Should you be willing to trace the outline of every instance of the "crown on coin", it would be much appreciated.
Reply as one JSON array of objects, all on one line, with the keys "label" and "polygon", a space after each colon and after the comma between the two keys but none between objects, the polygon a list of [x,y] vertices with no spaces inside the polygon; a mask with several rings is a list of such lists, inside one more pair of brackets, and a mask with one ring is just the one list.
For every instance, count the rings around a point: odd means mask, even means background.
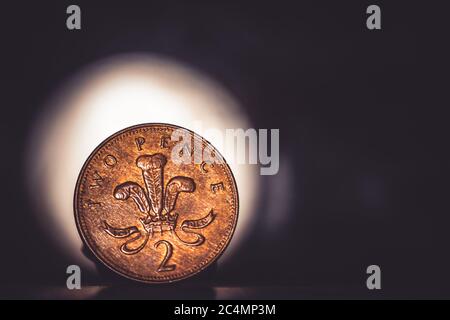
[{"label": "crown on coin", "polygon": [[178,213],[158,216],[150,216],[145,219],[140,219],[146,231],[153,235],[154,233],[158,233],[162,234],[166,231],[174,231],[177,222]]}]

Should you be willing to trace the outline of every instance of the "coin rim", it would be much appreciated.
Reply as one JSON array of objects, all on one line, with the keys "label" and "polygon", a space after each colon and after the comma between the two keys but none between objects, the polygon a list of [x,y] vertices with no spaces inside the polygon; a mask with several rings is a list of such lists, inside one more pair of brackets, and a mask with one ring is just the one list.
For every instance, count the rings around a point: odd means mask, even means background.
[{"label": "coin rim", "polygon": [[[183,127],[166,123],[143,123],[125,128],[109,136],[100,143],[91,153],[83,165],[78,176],[77,181],[75,186],[73,204],[75,221],[78,232],[83,242],[100,262],[116,273],[126,278],[148,284],[162,284],[175,282],[187,279],[199,273],[204,270],[221,257],[227,247],[228,247],[235,232],[239,215],[239,196],[236,181],[232,171],[222,154],[216,149],[212,143],[193,131]],[[235,190],[234,196],[235,204],[235,217],[231,232],[225,243],[215,257],[200,267],[194,272],[181,277],[167,280],[149,280],[147,279],[134,277],[119,270],[99,256],[89,243],[80,224],[79,217],[78,202],[79,198],[78,196],[82,178],[90,162],[100,149],[104,147],[109,142],[118,136],[128,131],[144,128],[150,126],[161,126],[168,127],[172,129],[183,129],[189,132],[195,136],[199,137],[209,145],[213,147],[223,160],[228,172],[230,173],[232,185]]]}]

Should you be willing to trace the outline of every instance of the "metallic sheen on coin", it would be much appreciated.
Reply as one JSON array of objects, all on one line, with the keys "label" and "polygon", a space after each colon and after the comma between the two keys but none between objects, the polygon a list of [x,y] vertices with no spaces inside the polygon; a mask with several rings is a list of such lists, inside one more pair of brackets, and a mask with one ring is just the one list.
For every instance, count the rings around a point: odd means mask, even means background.
[{"label": "metallic sheen on coin", "polygon": [[[84,164],[77,181],[74,200],[75,218],[79,232],[84,242],[101,262],[119,274],[135,280],[151,283],[170,282],[187,278],[203,270],[220,256],[230,241],[236,225],[238,216],[238,193],[232,172],[217,150],[208,142],[196,134],[183,128],[167,124],[144,124],[127,128],[109,137],[96,148]],[[189,133],[191,138],[178,138],[172,133],[180,131]],[[203,160],[205,152],[222,161]],[[174,161],[182,158],[190,161]]]}]

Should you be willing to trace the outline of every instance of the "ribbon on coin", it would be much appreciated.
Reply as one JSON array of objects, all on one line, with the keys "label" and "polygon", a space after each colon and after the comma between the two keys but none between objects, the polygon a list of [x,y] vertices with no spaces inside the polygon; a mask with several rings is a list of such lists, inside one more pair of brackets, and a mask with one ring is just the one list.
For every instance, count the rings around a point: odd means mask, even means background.
[{"label": "ribbon on coin", "polygon": [[195,220],[186,220],[182,222],[180,229],[185,232],[196,236],[198,238],[193,242],[182,240],[176,232],[175,234],[180,241],[187,245],[192,246],[197,246],[202,244],[205,240],[204,236],[190,229],[201,229],[206,227],[215,219],[216,213],[211,209],[209,213],[205,216],[199,219]]},{"label": "ribbon on coin", "polygon": [[147,242],[149,237],[147,232],[144,237],[144,241],[137,247],[133,249],[128,247],[128,245],[138,240],[143,237],[141,233],[138,228],[134,226],[123,228],[115,228],[110,225],[105,221],[103,221],[104,225],[104,230],[110,235],[116,238],[126,238],[136,233],[136,236],[131,238],[121,245],[120,250],[125,254],[129,255],[137,253],[143,249]]}]

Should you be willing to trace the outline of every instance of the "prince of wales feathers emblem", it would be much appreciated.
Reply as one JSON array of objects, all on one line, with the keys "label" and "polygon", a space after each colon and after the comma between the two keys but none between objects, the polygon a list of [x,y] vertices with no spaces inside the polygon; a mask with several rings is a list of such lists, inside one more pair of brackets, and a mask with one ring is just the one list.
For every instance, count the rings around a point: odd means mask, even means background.
[{"label": "prince of wales feathers emblem", "polygon": [[[144,248],[150,238],[157,234],[161,235],[165,232],[169,232],[176,236],[180,241],[186,245],[193,246],[199,246],[205,241],[205,237],[193,230],[198,229],[202,229],[208,226],[215,218],[215,213],[212,208],[209,213],[201,219],[195,220],[184,220],[180,227],[182,231],[196,236],[196,241],[187,241],[182,239],[177,232],[177,222],[179,214],[176,211],[176,204],[178,196],[181,192],[191,193],[195,191],[195,183],[192,178],[181,176],[176,176],[170,179],[164,189],[164,178],[163,171],[167,161],[166,157],[162,154],[159,153],[151,155],[143,155],[138,157],[135,165],[141,169],[146,191],[136,182],[128,181],[118,185],[114,190],[114,197],[118,200],[125,201],[131,198],[134,202],[139,210],[144,216],[139,219],[144,229],[143,233],[136,226],[132,226],[124,228],[116,228],[103,221],[104,225],[104,230],[111,236],[115,238],[128,238],[120,247],[121,252],[128,255],[136,254]],[[133,242],[134,245],[130,247]]]}]

